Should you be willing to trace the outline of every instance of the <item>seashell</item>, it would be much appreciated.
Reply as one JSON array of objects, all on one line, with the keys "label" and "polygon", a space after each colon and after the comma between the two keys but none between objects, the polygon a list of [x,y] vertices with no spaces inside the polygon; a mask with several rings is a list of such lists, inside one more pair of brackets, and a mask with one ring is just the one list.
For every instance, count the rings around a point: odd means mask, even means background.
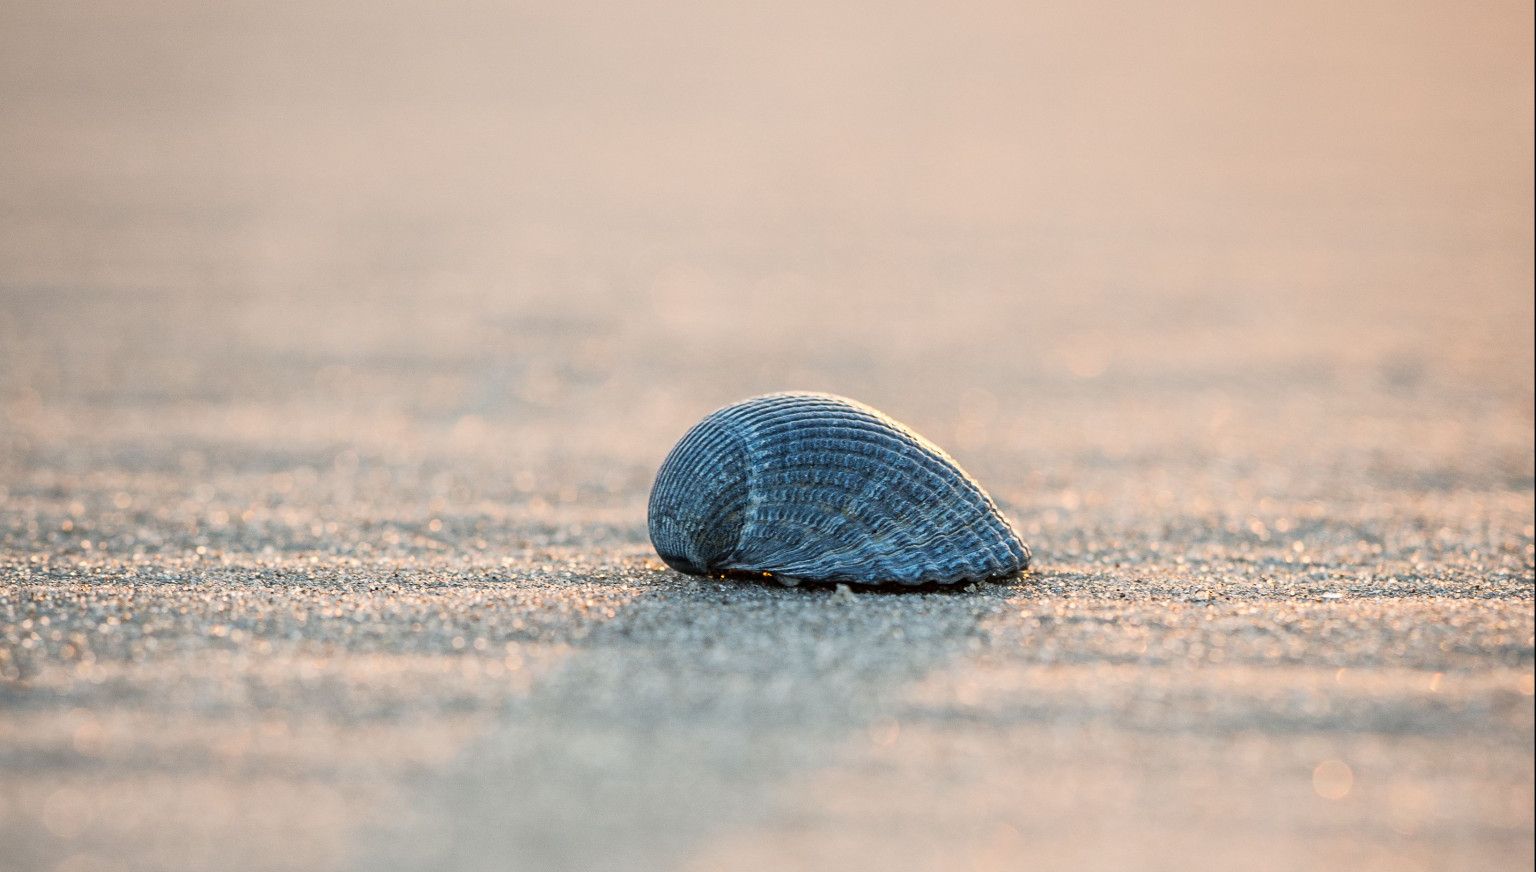
[{"label": "seashell", "polygon": [[941,449],[878,410],[845,398],[821,393],[778,393],[751,398],[711,413],[684,435],[663,462],[649,495],[648,522],[651,541],[660,557],[675,570],[696,575],[761,575],[792,585],[804,581],[902,585],[955,584],[1016,576],[1029,565],[1030,551],[984,490]]}]

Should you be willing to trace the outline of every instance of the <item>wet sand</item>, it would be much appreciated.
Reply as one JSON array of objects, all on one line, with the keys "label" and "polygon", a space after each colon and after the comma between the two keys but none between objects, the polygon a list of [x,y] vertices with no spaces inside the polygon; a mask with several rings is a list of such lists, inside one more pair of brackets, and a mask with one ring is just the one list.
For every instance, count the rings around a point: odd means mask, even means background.
[{"label": "wet sand", "polygon": [[[1370,869],[1529,869],[1533,834],[1533,407],[1531,12],[1513,3],[1468,15],[1459,5],[1193,4],[1176,11],[818,7],[496,8],[489,4],[201,8],[167,1],[129,13],[105,3],[0,10],[0,751],[0,869]],[[1019,582],[957,593],[853,594],[690,579],[665,570],[645,540],[644,497],[666,449],[702,414],[746,395],[787,388],[836,391],[878,406],[947,448],[989,489],[1035,551],[1037,571]]]}]

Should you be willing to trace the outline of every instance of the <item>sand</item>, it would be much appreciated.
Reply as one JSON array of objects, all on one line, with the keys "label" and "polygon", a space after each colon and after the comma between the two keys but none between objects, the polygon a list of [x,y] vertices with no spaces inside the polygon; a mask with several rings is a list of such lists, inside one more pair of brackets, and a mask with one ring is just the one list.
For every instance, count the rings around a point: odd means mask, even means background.
[{"label": "sand", "polygon": [[[156,4],[136,11],[87,2],[0,11],[0,640],[0,870],[1478,869],[1530,868],[1533,836],[1533,454],[1530,10],[1519,7],[1196,4],[1171,11],[805,7],[623,11],[458,4],[389,7]],[[664,568],[645,540],[644,499],[660,458],[693,421],[726,402],[780,388],[837,391],[877,406],[942,445],[988,488],[1036,552],[1036,571],[1018,582],[950,593],[844,593],[685,578]]]}]

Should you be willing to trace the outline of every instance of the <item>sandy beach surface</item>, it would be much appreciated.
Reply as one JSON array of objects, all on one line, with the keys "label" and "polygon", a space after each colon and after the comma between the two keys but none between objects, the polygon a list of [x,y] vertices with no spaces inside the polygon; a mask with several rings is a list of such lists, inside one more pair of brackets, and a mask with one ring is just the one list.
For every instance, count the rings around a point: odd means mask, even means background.
[{"label": "sandy beach surface", "polygon": [[[166,3],[9,3],[0,8],[0,870],[39,870],[1462,870],[1529,869],[1533,859],[1533,446],[1531,9],[1521,3],[1072,5],[772,4]],[[948,449],[988,488],[1035,551],[1037,569],[1022,581],[961,592],[851,593],[693,579],[665,570],[646,541],[645,498],[659,460],[694,420],[728,401],[786,388],[835,391],[880,407]]]}]

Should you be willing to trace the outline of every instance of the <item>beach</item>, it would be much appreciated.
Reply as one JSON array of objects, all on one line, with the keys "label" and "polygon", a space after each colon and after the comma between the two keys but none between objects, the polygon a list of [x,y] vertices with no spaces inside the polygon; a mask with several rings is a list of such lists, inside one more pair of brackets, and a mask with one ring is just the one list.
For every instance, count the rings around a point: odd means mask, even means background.
[{"label": "beach", "polygon": [[[67,3],[0,10],[0,869],[1081,870],[1524,869],[1533,861],[1533,512],[1531,11],[1520,6],[1191,4],[1175,10],[762,6],[543,7],[166,4]],[[693,578],[667,570],[646,539],[646,495],[665,453],[700,417],[730,402],[775,390],[827,390],[876,406],[942,446],[984,486],[1035,553],[1028,576],[972,589],[889,594]]]}]

